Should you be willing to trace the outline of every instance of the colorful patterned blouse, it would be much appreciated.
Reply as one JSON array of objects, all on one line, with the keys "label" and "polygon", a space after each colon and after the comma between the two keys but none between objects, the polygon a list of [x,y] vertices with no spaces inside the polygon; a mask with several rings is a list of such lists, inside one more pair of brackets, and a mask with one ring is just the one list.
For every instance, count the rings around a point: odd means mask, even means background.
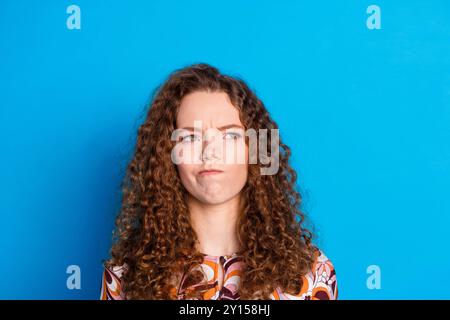
[{"label": "colorful patterned blouse", "polygon": [[[239,294],[240,276],[243,265],[242,257],[236,254],[221,256],[204,255],[204,262],[196,267],[205,274],[207,278],[207,284],[202,283],[187,286],[183,284],[186,277],[182,277],[181,281],[176,293],[179,300],[186,299],[186,295],[193,290],[203,290],[203,300],[239,300]],[[284,293],[278,288],[272,292],[270,298],[273,300],[335,300],[338,296],[337,282],[334,267],[330,260],[326,257],[322,251],[317,250],[315,261],[310,272],[302,277],[303,283],[302,287],[299,293],[295,295]],[[122,267],[114,267],[114,269],[104,268],[101,289],[100,300],[123,300],[124,298],[121,289],[121,276],[124,270]]]}]

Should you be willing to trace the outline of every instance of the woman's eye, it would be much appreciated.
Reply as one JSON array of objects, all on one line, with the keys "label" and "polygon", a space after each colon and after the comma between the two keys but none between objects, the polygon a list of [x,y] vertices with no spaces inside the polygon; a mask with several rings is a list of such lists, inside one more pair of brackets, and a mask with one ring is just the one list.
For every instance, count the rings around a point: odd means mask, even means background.
[{"label": "woman's eye", "polygon": [[226,132],[224,135],[225,138],[228,139],[237,140],[243,136],[239,133],[233,132]]},{"label": "woman's eye", "polygon": [[196,135],[192,134],[186,136],[183,136],[181,139],[182,142],[189,142],[198,141],[199,139],[200,138]]}]

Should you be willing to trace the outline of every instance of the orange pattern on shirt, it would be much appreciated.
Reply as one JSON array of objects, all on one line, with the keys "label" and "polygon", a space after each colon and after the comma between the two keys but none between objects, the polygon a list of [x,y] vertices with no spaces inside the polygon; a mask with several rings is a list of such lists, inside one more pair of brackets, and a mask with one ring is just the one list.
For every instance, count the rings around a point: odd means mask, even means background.
[{"label": "orange pattern on shirt", "polygon": [[[171,290],[170,295],[175,298],[180,299],[188,299],[189,293],[195,291],[202,291],[202,298],[205,300],[239,300],[239,290],[241,274],[243,267],[242,257],[236,254],[221,256],[213,256],[204,254],[204,262],[195,268],[204,274],[206,281],[199,284],[184,286],[185,277],[183,276],[178,287]],[[315,256],[315,260],[309,273],[302,276],[302,287],[298,294],[288,294],[277,288],[272,293],[270,298],[274,300],[336,300],[338,296],[336,273],[333,265],[321,250],[317,250]],[[124,267],[115,267],[111,269],[104,268],[102,279],[100,300],[119,300],[124,299],[121,289],[121,276],[124,270]]]}]

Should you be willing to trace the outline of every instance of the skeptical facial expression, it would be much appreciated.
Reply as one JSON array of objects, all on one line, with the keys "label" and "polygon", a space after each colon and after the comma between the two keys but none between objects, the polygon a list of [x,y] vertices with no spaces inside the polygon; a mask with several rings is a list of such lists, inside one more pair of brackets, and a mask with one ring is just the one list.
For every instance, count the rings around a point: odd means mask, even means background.
[{"label": "skeptical facial expression", "polygon": [[248,167],[248,148],[245,142],[245,129],[240,120],[238,109],[231,103],[227,94],[223,92],[213,92],[199,91],[188,94],[182,99],[177,116],[176,123],[177,128],[175,136],[176,144],[173,154],[182,183],[188,192],[199,201],[206,204],[219,204],[227,201],[239,194],[247,181]]}]

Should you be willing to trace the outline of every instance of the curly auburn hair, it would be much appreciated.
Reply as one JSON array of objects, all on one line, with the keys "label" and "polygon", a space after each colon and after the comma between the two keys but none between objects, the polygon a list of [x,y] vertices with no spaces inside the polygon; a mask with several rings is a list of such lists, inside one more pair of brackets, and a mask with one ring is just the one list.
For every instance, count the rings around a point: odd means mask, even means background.
[{"label": "curly auburn hair", "polygon": [[[156,91],[144,122],[139,128],[134,155],[128,165],[122,185],[122,204],[116,220],[110,259],[104,262],[106,267],[127,266],[122,276],[122,288],[126,299],[177,299],[171,290],[183,274],[187,274],[203,261],[203,254],[196,250],[197,235],[191,226],[186,200],[187,192],[181,182],[175,165],[171,160],[171,150],[176,142],[171,140],[171,134],[176,128],[177,111],[183,97],[195,91],[224,92],[229,96],[231,102],[239,111],[241,121],[246,129],[278,129],[277,125],[271,118],[263,103],[243,80],[220,73],[218,69],[207,64],[195,64],[173,72]],[[239,294],[241,299],[269,299],[270,294],[278,287],[286,292],[298,293],[302,285],[301,276],[309,271],[314,261],[314,253],[317,249],[312,243],[313,234],[305,226],[305,214],[300,210],[301,196],[295,188],[297,175],[288,162],[292,151],[279,139],[279,171],[274,175],[260,175],[261,164],[248,164],[248,180],[241,192],[245,205],[239,216],[236,231],[244,266]],[[202,279],[202,275],[192,271],[191,280],[193,284]]]}]

